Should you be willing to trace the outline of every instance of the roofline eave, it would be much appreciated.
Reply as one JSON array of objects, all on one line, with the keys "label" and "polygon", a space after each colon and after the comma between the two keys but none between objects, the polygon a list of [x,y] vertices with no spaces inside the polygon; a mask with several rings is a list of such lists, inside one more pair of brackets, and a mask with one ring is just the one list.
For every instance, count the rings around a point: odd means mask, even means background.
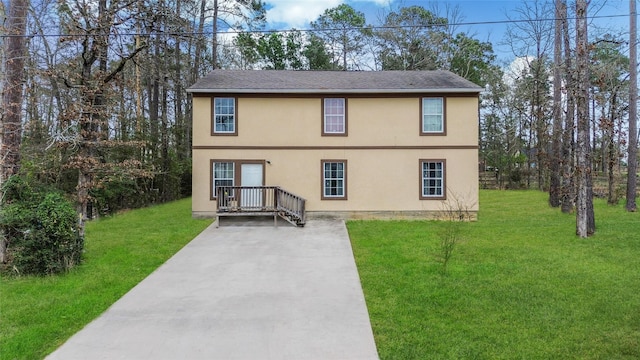
[{"label": "roofline eave", "polygon": [[448,93],[480,93],[484,88],[478,87],[476,88],[440,88],[418,89],[227,89],[195,88],[185,89],[189,93],[218,93],[241,94],[401,94]]}]

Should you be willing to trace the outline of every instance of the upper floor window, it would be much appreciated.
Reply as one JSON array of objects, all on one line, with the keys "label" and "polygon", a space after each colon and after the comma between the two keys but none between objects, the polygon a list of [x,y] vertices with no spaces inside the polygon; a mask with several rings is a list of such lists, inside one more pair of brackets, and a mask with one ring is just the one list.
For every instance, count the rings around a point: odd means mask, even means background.
[{"label": "upper floor window", "polygon": [[445,199],[445,160],[420,160],[421,173],[421,188],[420,199]]},{"label": "upper floor window", "polygon": [[422,115],[421,122],[421,134],[445,134],[445,125],[444,102],[444,98],[440,97],[430,97],[428,98],[422,98],[421,111]]},{"label": "upper floor window", "polygon": [[347,106],[345,98],[323,98],[323,135],[347,135]]},{"label": "upper floor window", "polygon": [[346,190],[346,160],[322,160],[322,178],[323,182],[322,191],[322,199],[347,199]]},{"label": "upper floor window", "polygon": [[237,135],[236,116],[236,99],[232,97],[215,97],[213,100],[213,128],[212,135]]}]

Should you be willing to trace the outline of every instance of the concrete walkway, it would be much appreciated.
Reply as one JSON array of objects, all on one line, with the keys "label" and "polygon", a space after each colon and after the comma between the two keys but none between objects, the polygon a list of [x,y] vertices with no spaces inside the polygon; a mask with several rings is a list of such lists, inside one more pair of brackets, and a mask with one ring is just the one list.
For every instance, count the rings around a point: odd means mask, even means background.
[{"label": "concrete walkway", "polygon": [[70,339],[46,359],[56,359],[262,359],[378,359],[365,302],[344,221],[335,220],[310,220],[303,229],[284,224],[280,226],[236,226],[232,220],[226,227],[224,218],[219,228],[211,226],[117,302],[103,314]]}]

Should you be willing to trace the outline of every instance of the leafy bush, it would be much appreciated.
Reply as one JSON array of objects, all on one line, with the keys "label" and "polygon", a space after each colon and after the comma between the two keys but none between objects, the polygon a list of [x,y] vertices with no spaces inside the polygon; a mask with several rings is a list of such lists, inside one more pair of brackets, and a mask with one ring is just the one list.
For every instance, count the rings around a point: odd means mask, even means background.
[{"label": "leafy bush", "polygon": [[151,191],[151,181],[148,179],[123,178],[125,179],[112,179],[103,183],[91,190],[91,206],[95,207],[93,215],[97,214],[104,215],[115,213],[121,210],[144,207],[157,201],[157,192]]},{"label": "leafy bush", "polygon": [[63,195],[58,192],[51,191],[39,185],[30,184],[22,178],[15,176],[7,181],[3,187],[4,196],[2,210],[0,210],[0,227],[8,240],[11,268],[20,274],[34,274],[43,275],[63,272],[80,263],[84,244],[78,230],[77,214],[72,205]]}]

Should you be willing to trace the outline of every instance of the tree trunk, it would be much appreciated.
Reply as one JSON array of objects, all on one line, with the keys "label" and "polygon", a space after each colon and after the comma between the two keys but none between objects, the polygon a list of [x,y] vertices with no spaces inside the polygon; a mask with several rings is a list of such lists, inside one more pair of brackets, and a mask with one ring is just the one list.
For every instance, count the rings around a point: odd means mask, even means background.
[{"label": "tree trunk", "polygon": [[119,89],[118,93],[119,97],[118,101],[119,103],[119,111],[120,115],[116,119],[116,124],[114,124],[114,129],[116,130],[114,138],[117,141],[127,141],[129,138],[129,124],[130,119],[127,107],[128,107],[127,100],[125,96],[127,93],[127,88],[123,83],[116,85]]},{"label": "tree trunk", "polygon": [[12,0],[10,4],[7,28],[7,33],[14,36],[5,39],[6,45],[6,62],[5,66],[6,76],[4,92],[2,96],[2,107],[3,111],[0,115],[2,128],[0,142],[0,158],[2,162],[2,167],[0,173],[0,184],[9,177],[18,173],[20,166],[20,148],[22,141],[22,122],[21,111],[23,99],[24,67],[26,53],[25,36],[27,11],[30,3],[26,0]]},{"label": "tree trunk", "polygon": [[349,39],[345,31],[343,31],[342,40],[342,55],[343,71],[347,71],[348,70],[347,65],[347,59],[348,51],[347,51],[349,44]]},{"label": "tree trunk", "polygon": [[[143,122],[142,113],[142,101],[141,78],[141,74],[139,62],[135,62],[134,67],[135,65],[135,137],[133,138],[140,139],[142,136],[142,120]],[[136,36],[135,40],[136,42],[136,48],[140,48],[140,36]]]},{"label": "tree trunk", "polygon": [[[590,126],[590,131],[592,131],[592,136],[590,136],[590,140],[591,148],[590,152],[592,173],[598,174],[597,161],[594,162],[593,159],[594,154],[597,154],[597,129],[596,112],[595,89],[590,86],[590,82],[587,82],[586,85],[589,89],[589,93],[588,97],[591,101],[591,105],[588,109],[592,109],[591,121]],[[587,69],[587,74],[589,71]],[[587,49],[587,53],[589,52]]]},{"label": "tree trunk", "polygon": [[575,145],[574,138],[574,124],[575,110],[574,83],[572,65],[568,22],[567,17],[567,12],[568,8],[565,0],[561,0],[562,14],[563,37],[565,58],[564,62],[565,66],[564,72],[565,74],[567,105],[564,130],[562,144],[562,165],[561,210],[564,213],[569,213],[574,209],[575,201],[574,174],[574,149]]},{"label": "tree trunk", "polygon": [[626,202],[626,207],[627,211],[633,212],[637,210],[636,199],[636,190],[637,156],[638,140],[637,117],[637,24],[636,0],[630,0],[630,78],[629,113],[629,130],[628,153],[628,168]]},{"label": "tree trunk", "polygon": [[550,177],[549,202],[552,207],[558,207],[561,203],[560,195],[561,159],[562,107],[561,85],[562,65],[562,5],[560,0],[555,0],[555,8],[554,49],[554,66],[553,71],[554,75],[553,86],[553,124],[552,147],[552,153],[550,161]]},{"label": "tree trunk", "polygon": [[191,82],[193,83],[199,79],[200,73],[201,60],[204,56],[204,35],[203,37],[205,18],[205,8],[206,0],[201,0],[200,5],[200,16],[198,26],[198,33],[197,38],[195,42],[194,59],[193,67],[192,76]]},{"label": "tree trunk", "polygon": [[79,235],[84,238],[84,226],[85,222],[88,218],[89,191],[92,186],[92,178],[91,171],[87,169],[81,168],[78,172],[78,181],[76,191],[78,199],[77,200],[77,211],[79,215],[78,223]]},{"label": "tree trunk", "polygon": [[532,107],[532,115],[535,122],[535,130],[536,142],[535,146],[536,154],[536,178],[538,190],[542,191],[546,191],[546,183],[544,174],[547,167],[547,155],[548,139],[546,134],[548,130],[543,108],[545,101],[543,97],[546,96],[546,90],[542,89],[543,83],[544,70],[544,65],[542,59],[541,52],[534,64],[534,95]]},{"label": "tree trunk", "polygon": [[587,7],[586,0],[576,0],[576,37],[577,81],[577,110],[578,114],[577,155],[577,200],[576,223],[576,232],[578,236],[585,238],[593,234],[595,230],[595,221],[593,211],[591,173],[590,123],[589,110],[589,92],[588,88],[589,80],[588,68],[589,60],[587,36]]},{"label": "tree trunk", "polygon": [[[21,110],[23,99],[24,60],[26,55],[25,35],[26,29],[26,19],[29,6],[28,0],[11,0],[7,25],[7,33],[14,36],[5,39],[6,43],[6,49],[5,53],[6,59],[5,67],[6,75],[2,98],[2,113],[0,113],[0,124],[2,128],[0,132],[0,186],[11,176],[18,173],[20,166],[20,149],[22,141],[22,125]],[[0,263],[6,263],[7,259],[6,253],[9,239],[6,239],[4,234],[0,234]]]},{"label": "tree trunk", "polygon": [[[104,95],[105,95],[105,87],[99,84],[96,88],[96,92],[93,107],[95,113],[96,113],[94,121],[97,133],[96,134],[96,139],[107,140],[109,136],[109,127],[107,117],[107,113]],[[106,78],[108,63],[108,53],[110,45],[108,37],[100,36],[99,38],[102,46],[97,47],[96,51],[98,55],[98,74],[101,79]],[[107,14],[107,0],[99,0],[100,13]],[[110,24],[105,24],[105,27],[112,25]]]},{"label": "tree trunk", "polygon": [[[172,195],[168,194],[173,191],[169,185],[170,158],[169,160],[169,131],[168,108],[168,91],[169,89],[167,73],[169,67],[168,56],[164,56],[161,64],[162,68],[161,74],[165,74],[162,79],[161,108],[161,152],[160,150],[162,173],[162,186],[160,195],[163,202],[165,202],[173,199]],[[165,35],[162,42],[163,53],[167,53],[169,49],[167,38]],[[163,16],[164,23],[163,25],[165,29],[168,27],[167,20]],[[164,8],[164,1],[162,1],[163,6]]]},{"label": "tree trunk", "polygon": [[217,60],[218,58],[218,37],[217,39],[218,31],[218,0],[214,0],[213,5],[213,20],[212,49],[212,69],[218,69],[218,64]]},{"label": "tree trunk", "polygon": [[612,96],[609,109],[609,117],[606,124],[607,138],[606,160],[607,160],[606,167],[608,178],[608,194],[607,198],[608,204],[616,204],[618,201],[618,197],[615,190],[616,185],[615,180],[615,175],[614,170],[615,164],[618,158],[615,146],[615,122],[617,102],[617,89]]},{"label": "tree trunk", "polygon": [[533,126],[534,128],[533,119],[533,115],[534,111],[532,103],[530,111],[531,112],[528,129],[527,150],[527,189],[531,189],[531,181],[532,165],[537,154],[534,157],[532,153],[534,148],[533,143]]},{"label": "tree trunk", "polygon": [[161,62],[163,58],[160,54],[160,35],[156,34],[153,44],[154,48],[154,64],[152,65],[153,69],[149,76],[150,77],[148,90],[149,94],[149,130],[148,147],[150,151],[148,155],[152,162],[157,161],[158,151],[158,146],[160,138],[159,128],[160,108],[160,72]]},{"label": "tree trunk", "polygon": [[[175,122],[176,154],[179,161],[180,161],[188,157],[188,152],[184,150],[184,143],[186,137],[184,133],[184,122],[185,118],[183,112],[183,106],[182,73],[182,66],[181,57],[182,53],[181,48],[181,36],[176,36],[175,40],[174,55],[175,76],[174,80],[175,106]],[[175,11],[178,16],[181,16],[181,0],[176,0],[176,7]]]}]

